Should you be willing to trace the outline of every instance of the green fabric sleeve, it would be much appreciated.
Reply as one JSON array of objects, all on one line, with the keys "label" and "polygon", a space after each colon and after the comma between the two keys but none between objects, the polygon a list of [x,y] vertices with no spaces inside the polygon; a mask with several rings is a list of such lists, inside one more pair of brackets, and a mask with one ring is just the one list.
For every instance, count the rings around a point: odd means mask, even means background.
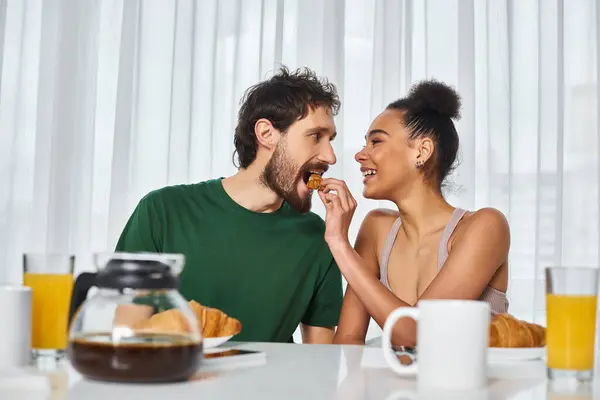
[{"label": "green fabric sleeve", "polygon": [[121,234],[116,246],[116,252],[151,252],[158,253],[162,252],[162,229],[161,216],[156,205],[156,200],[151,193],[142,198],[127,222]]},{"label": "green fabric sleeve", "polygon": [[333,327],[338,325],[343,299],[342,279],[340,271],[334,259],[329,266],[327,272],[318,287],[302,320],[303,324],[311,326],[328,327]]},{"label": "green fabric sleeve", "polygon": [[[156,207],[152,192],[141,199],[126,224],[117,243],[115,251],[131,253],[140,252],[147,252],[158,253],[162,251],[161,235],[161,219]],[[147,305],[153,307],[155,313],[163,311],[169,308],[164,296],[159,295],[137,296],[133,301],[134,304]]]}]

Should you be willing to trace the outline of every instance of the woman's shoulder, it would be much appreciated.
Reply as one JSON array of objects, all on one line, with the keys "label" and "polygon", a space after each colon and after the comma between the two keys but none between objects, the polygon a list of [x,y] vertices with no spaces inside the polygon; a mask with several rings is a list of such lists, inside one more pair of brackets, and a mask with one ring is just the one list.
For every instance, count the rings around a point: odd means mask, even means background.
[{"label": "woman's shoulder", "polygon": [[399,218],[399,212],[390,209],[378,208],[368,212],[361,224],[356,243],[356,249],[361,253],[358,248],[367,249],[370,254],[375,254],[379,263],[379,257],[386,238],[394,223]]},{"label": "woman's shoulder", "polygon": [[486,238],[510,237],[510,231],[507,219],[503,213],[497,209],[489,207],[485,207],[475,211],[467,211],[458,226],[454,235],[456,240],[463,237],[467,240],[471,240],[475,237],[480,237],[483,241]]},{"label": "woman's shoulder", "polygon": [[374,241],[378,242],[382,241],[380,239],[385,237],[392,227],[395,222],[399,217],[399,211],[382,208],[378,208],[369,211],[362,222],[360,230],[363,235]]},{"label": "woman's shoulder", "polygon": [[481,224],[490,225],[488,224],[504,226],[508,227],[508,223],[507,219],[503,213],[499,210],[495,208],[490,207],[486,207],[475,211],[467,211],[463,220],[470,224]]},{"label": "woman's shoulder", "polygon": [[365,217],[362,225],[367,225],[377,230],[388,228],[389,229],[400,216],[399,212],[395,210],[383,208],[378,208],[369,211]]},{"label": "woman's shoulder", "polygon": [[465,265],[473,263],[479,267],[486,266],[494,270],[494,275],[488,285],[500,291],[506,291],[508,276],[508,260],[510,249],[510,231],[507,219],[501,211],[493,208],[483,208],[476,211],[471,211],[466,213],[456,228],[448,244],[448,253],[451,254],[457,251],[457,258],[454,264]]}]

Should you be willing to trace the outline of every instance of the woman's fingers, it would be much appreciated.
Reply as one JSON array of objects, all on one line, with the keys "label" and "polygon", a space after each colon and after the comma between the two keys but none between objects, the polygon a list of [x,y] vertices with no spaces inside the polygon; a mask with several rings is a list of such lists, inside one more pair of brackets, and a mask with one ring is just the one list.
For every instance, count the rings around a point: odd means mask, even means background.
[{"label": "woman's fingers", "polygon": [[327,193],[324,192],[319,190],[318,193],[319,196],[321,200],[325,206],[327,211],[330,211],[333,206],[333,204],[327,198]]},{"label": "woman's fingers", "polygon": [[333,178],[327,178],[322,181],[321,185],[321,189],[327,191],[327,190],[331,190],[335,188],[343,188],[345,184],[342,180],[337,179]]},{"label": "woman's fingers", "polygon": [[323,179],[321,186],[322,190],[341,190],[351,196],[350,191],[345,181],[332,178],[328,178],[324,180]]},{"label": "woman's fingers", "polygon": [[321,190],[328,194],[332,191],[338,192],[337,193],[340,198],[343,209],[348,211],[356,207],[356,202],[344,181],[332,178],[328,178],[322,182]]},{"label": "woman's fingers", "polygon": [[337,194],[333,193],[327,193],[320,190],[318,193],[321,200],[325,206],[328,213],[344,212],[344,210],[342,206],[340,198]]},{"label": "woman's fingers", "polygon": [[333,206],[333,210],[342,211],[344,210],[341,199],[339,198],[341,197],[336,194],[332,193],[325,193],[324,195],[327,201]]},{"label": "woman's fingers", "polygon": [[345,181],[342,181],[343,185],[344,185],[345,191],[348,197],[349,205],[350,205],[352,210],[353,210],[357,207],[357,203],[355,198],[354,198],[347,185]]},{"label": "woman's fingers", "polygon": [[337,194],[333,193],[328,193],[320,191],[318,192],[319,196],[326,207],[327,211],[332,211],[337,210],[342,211],[344,210],[339,196]]}]

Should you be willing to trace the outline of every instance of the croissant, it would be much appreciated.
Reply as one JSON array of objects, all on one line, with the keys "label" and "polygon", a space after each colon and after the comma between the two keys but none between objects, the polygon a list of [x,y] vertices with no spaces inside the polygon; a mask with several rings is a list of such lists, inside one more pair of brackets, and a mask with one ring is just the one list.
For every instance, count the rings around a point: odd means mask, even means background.
[{"label": "croissant", "polygon": [[515,348],[536,347],[541,347],[545,346],[545,328],[537,324],[530,323],[517,319],[509,314],[498,314],[493,317],[490,327],[489,336],[489,347]]},{"label": "croissant", "polygon": [[164,333],[177,333],[188,332],[190,331],[188,322],[178,310],[173,309],[155,314],[148,319],[140,321],[134,325],[134,329],[141,331],[157,332]]},{"label": "croissant", "polygon": [[241,330],[241,325],[240,321],[229,316],[221,310],[204,306],[193,300],[190,303],[200,323],[204,337],[213,337],[232,336],[238,334]]},{"label": "croissant", "polygon": [[[236,319],[229,316],[221,310],[215,308],[205,307],[193,300],[188,303],[195,313],[199,323],[203,336],[207,338],[227,336],[232,336],[241,332],[241,323]],[[191,331],[187,321],[178,310],[172,309],[154,315],[149,319],[141,321],[134,325],[134,329],[141,331],[168,333],[182,333]]]}]

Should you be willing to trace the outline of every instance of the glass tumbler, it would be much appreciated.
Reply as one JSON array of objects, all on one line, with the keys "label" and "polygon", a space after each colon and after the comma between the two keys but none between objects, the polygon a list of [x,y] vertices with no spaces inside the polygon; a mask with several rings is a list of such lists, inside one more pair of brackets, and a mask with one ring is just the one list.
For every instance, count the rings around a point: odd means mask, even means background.
[{"label": "glass tumbler", "polygon": [[546,271],[546,303],[547,323],[546,336],[547,358],[547,375],[549,380],[560,380],[565,379],[584,382],[593,380],[596,317],[597,309],[598,277],[598,269],[583,267],[547,267]]},{"label": "glass tumbler", "polygon": [[75,259],[74,255],[50,254],[24,254],[23,259],[24,274],[23,279],[24,285],[30,287],[32,291],[32,320],[31,345],[34,359],[47,358],[60,359],[64,357],[68,341],[68,315],[74,280],[73,275]]}]

